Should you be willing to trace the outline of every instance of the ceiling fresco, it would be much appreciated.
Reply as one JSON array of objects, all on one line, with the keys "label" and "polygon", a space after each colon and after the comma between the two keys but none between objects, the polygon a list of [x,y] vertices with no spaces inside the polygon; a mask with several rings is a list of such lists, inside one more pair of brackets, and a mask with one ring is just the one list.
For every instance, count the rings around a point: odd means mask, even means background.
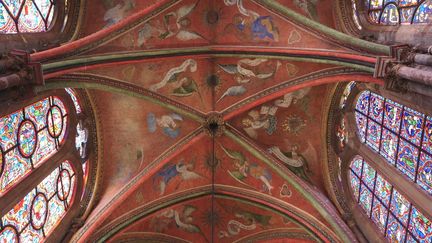
[{"label": "ceiling fresco", "polygon": [[[173,236],[184,240],[196,242],[212,242],[211,237],[213,233],[218,242],[235,242],[243,239],[256,232],[263,232],[276,229],[291,232],[291,233],[305,236],[307,242],[313,242],[314,236],[301,224],[295,220],[284,215],[261,206],[237,201],[230,198],[219,198],[213,199],[209,196],[202,198],[188,201],[152,214],[147,218],[138,221],[124,230],[122,233],[142,232],[151,229],[155,232]],[[211,212],[207,205],[210,200],[214,200],[215,212]],[[116,238],[114,238],[109,242],[115,242]]]},{"label": "ceiling fresco", "polygon": [[[316,34],[311,34],[294,22],[290,21],[252,1],[236,1],[185,0],[177,2],[141,24],[133,24],[128,26],[129,30],[108,39],[104,45],[95,46],[88,54],[98,54],[116,51],[133,51],[155,49],[178,48],[189,48],[204,47],[210,45],[241,46],[258,46],[299,48],[303,47],[336,50],[344,50],[346,49]],[[136,9],[130,6],[141,5],[140,0],[136,3],[132,0],[123,0],[113,7],[105,11],[105,17],[102,24],[99,20],[92,21],[92,25],[85,28],[93,28],[90,32],[99,30],[110,26],[113,22],[117,22],[129,15]],[[287,4],[310,18],[317,18],[317,1],[310,1],[296,0],[291,4]],[[324,12],[320,11],[321,18],[325,18]],[[318,5],[326,5],[323,1]],[[330,8],[330,14],[326,16],[332,16]]]},{"label": "ceiling fresco", "polygon": [[[68,52],[55,55],[62,47],[49,53],[54,56],[44,68],[47,85],[64,85],[87,90],[97,117],[101,171],[99,175],[99,202],[71,241],[85,242],[157,240],[171,242],[284,242],[289,239],[295,242],[356,242],[355,237],[331,202],[326,191],[324,165],[326,157],[325,131],[326,116],[335,82],[351,81],[357,77],[369,75],[374,59],[366,52],[351,49],[327,33],[318,34],[316,30],[306,27],[298,19],[318,21],[326,26],[334,27],[331,1],[303,0],[181,0],[140,1],[136,0],[100,0],[86,2],[86,10],[79,44],[67,46]],[[268,2],[281,4],[300,16],[295,18],[269,7]]]}]

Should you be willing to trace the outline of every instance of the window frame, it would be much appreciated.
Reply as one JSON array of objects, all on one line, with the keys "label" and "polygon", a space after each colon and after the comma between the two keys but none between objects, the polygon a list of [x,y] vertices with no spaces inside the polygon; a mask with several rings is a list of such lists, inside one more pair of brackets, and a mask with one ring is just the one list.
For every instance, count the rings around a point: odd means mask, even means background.
[{"label": "window frame", "polygon": [[[380,0],[383,7],[375,9],[371,9],[371,0],[367,0],[368,2],[368,6],[366,10],[365,11],[367,21],[372,25],[383,26],[395,26],[404,25],[408,26],[413,25],[427,25],[432,23],[413,23],[414,19],[415,16],[420,6],[424,3],[428,1],[429,0],[417,0],[420,2],[416,5],[406,6],[401,6],[397,3],[392,2],[384,3],[385,0]],[[396,24],[381,24],[381,18],[384,12],[384,11],[389,5],[393,5],[397,8],[398,14],[398,23]],[[402,23],[401,20],[401,9],[410,8],[414,8],[414,13],[413,11],[412,17],[409,23]],[[378,17],[378,23],[374,23],[371,19],[370,17],[370,13],[374,11],[380,11],[380,13]],[[357,0],[357,5],[359,5],[358,1]],[[365,1],[366,0],[363,0],[360,1]],[[365,5],[367,4],[362,4]]]},{"label": "window frame", "polygon": [[[82,167],[82,160],[76,150],[75,146],[76,126],[79,120],[84,118],[86,119],[89,114],[92,118],[94,114],[89,110],[87,98],[81,99],[81,95],[78,97],[82,110],[85,114],[78,115],[75,111],[75,107],[71,98],[67,92],[63,89],[44,92],[30,99],[23,101],[11,102],[10,99],[0,103],[5,109],[0,110],[0,116],[7,115],[50,96],[56,96],[60,98],[68,112],[68,123],[64,143],[58,152],[53,155],[38,167],[34,169],[15,185],[9,188],[1,198],[0,203],[0,216],[2,217],[14,207],[18,203],[34,188],[64,161],[68,160],[75,172],[76,179],[76,186],[71,204],[66,213],[61,220],[62,223],[57,225],[54,229],[45,239],[45,241],[51,242],[58,242],[62,241],[78,218],[82,218],[85,213],[89,210],[88,205],[94,195],[95,175],[94,171],[96,167],[93,161],[97,157],[93,151],[85,159],[91,161],[87,164],[89,173],[85,186],[84,184],[84,177]],[[91,126],[89,136],[89,142],[88,151],[92,151],[95,146],[90,140],[95,140],[95,129]]]},{"label": "window frame", "polygon": [[[372,242],[381,241],[385,241],[384,235],[380,232],[378,228],[364,212],[363,208],[354,200],[353,192],[351,188],[349,178],[350,164],[355,155],[359,155],[365,159],[377,172],[406,198],[425,216],[432,220],[432,204],[430,204],[432,197],[418,185],[411,181],[394,166],[390,165],[379,153],[374,151],[361,141],[357,134],[357,127],[355,117],[355,106],[360,92],[364,90],[368,90],[425,114],[431,113],[432,108],[430,98],[419,99],[418,95],[409,94],[401,94],[388,91],[376,85],[357,82],[347,99],[345,108],[340,108],[339,105],[345,88],[348,83],[341,83],[336,86],[330,98],[331,102],[329,106],[326,138],[330,141],[327,142],[327,157],[330,194],[332,195],[333,201],[355,234],[361,239]],[[339,145],[339,139],[337,135],[338,125],[342,118],[346,119],[346,135],[348,140],[343,149]],[[340,158],[341,162],[337,162]]]},{"label": "window frame", "polygon": [[14,34],[0,34],[0,43],[4,43],[0,48],[0,52],[7,52],[16,49],[31,51],[35,50],[40,51],[58,46],[62,43],[72,39],[76,32],[79,32],[80,22],[79,24],[80,15],[82,15],[82,10],[80,9],[84,4],[84,0],[67,0],[68,7],[65,10],[65,4],[66,0],[56,0],[58,1],[55,5],[55,11],[50,28],[45,32],[16,33]]}]

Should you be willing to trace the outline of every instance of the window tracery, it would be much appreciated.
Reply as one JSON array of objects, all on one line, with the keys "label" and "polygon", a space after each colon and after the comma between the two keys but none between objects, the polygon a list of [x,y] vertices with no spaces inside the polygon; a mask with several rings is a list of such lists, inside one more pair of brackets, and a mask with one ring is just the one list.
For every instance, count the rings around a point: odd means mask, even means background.
[{"label": "window tracery", "polygon": [[57,96],[50,96],[10,114],[0,118],[0,150],[1,154],[0,181],[0,196],[24,177],[33,169],[39,166],[59,150],[64,141],[67,128],[68,118],[68,113],[62,101]]},{"label": "window tracery", "polygon": [[48,31],[52,23],[55,12],[55,0],[2,0],[0,3],[0,33],[7,34],[21,33],[44,32]]},{"label": "window tracery", "polygon": [[[67,231],[67,225],[71,224],[88,210],[86,206],[93,197],[95,166],[92,162],[96,155],[85,147],[81,150],[75,151],[76,141],[79,131],[75,131],[75,127],[85,131],[85,144],[90,136],[93,138],[95,130],[90,119],[93,113],[88,108],[89,104],[83,95],[72,89],[62,91],[55,91],[50,95],[8,114],[4,114],[0,119],[0,185],[5,187],[0,187],[0,242],[42,242],[47,240],[60,241]],[[14,180],[10,180],[12,173]],[[67,93],[71,96],[69,101]]]},{"label": "window tracery", "polygon": [[432,22],[432,0],[369,0],[365,1],[368,12],[368,17],[369,21],[375,24],[390,25],[407,24],[411,24],[428,23]]},{"label": "window tracery", "polygon": [[40,242],[48,236],[60,222],[70,207],[73,200],[74,194],[76,187],[76,178],[75,171],[69,161],[65,161],[53,171],[38,185],[34,188],[17,204],[6,214],[1,218],[0,242]]},{"label": "window tracery", "polygon": [[357,155],[352,160],[350,164],[349,175],[349,180],[354,199],[361,207],[366,215],[372,220],[382,234],[391,242],[405,242],[430,242],[432,239],[432,232],[431,221],[427,218],[408,200],[395,188],[388,182],[366,161],[362,157]]},{"label": "window tracery", "polygon": [[355,116],[357,127],[357,133],[361,142],[365,143],[368,147],[381,155],[390,164],[395,167],[410,180],[416,183],[424,190],[432,195],[432,159],[431,155],[432,149],[432,118],[415,110],[388,99],[369,91],[362,91],[358,97],[355,108]]}]

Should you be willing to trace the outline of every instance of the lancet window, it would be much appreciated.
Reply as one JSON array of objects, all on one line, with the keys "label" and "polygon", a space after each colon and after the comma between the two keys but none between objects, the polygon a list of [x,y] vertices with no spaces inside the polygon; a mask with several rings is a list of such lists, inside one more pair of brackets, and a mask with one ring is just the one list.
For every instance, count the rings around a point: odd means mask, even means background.
[{"label": "lancet window", "polygon": [[[72,218],[77,216],[80,202],[83,198],[87,181],[88,159],[85,147],[87,141],[88,131],[82,123],[80,128],[84,131],[86,137],[82,138],[79,131],[74,132],[73,124],[79,124],[78,115],[82,113],[83,109],[73,88],[65,91],[58,91],[24,107],[8,114],[4,114],[0,119],[0,212],[0,242],[41,242],[51,239],[53,232],[57,232],[54,239],[60,240],[66,230],[63,226],[63,234],[56,231],[66,217],[68,224],[72,223]],[[82,150],[74,151],[74,141],[76,148]],[[71,97],[69,101],[66,93]]]},{"label": "lancet window", "polygon": [[40,32],[46,32],[51,27],[55,12],[55,4],[56,0],[2,0],[0,3],[0,33],[6,34]]},{"label": "lancet window", "polygon": [[417,208],[386,180],[366,161],[360,156],[355,156],[350,165],[349,178],[354,200],[360,205],[364,212],[374,223],[382,234],[391,242],[405,242],[430,242],[432,239],[432,232],[431,221],[420,212]]},{"label": "lancet window", "polygon": [[428,23],[432,22],[432,0],[369,0],[365,1],[366,7],[368,11],[368,17],[369,21],[375,24],[389,25],[408,24],[413,24]]},{"label": "lancet window", "polygon": [[410,180],[417,184],[424,190],[432,195],[432,117],[429,116],[372,92],[368,91],[362,91],[359,96],[355,108],[355,115],[359,139],[370,148],[381,155],[389,164],[395,167]]}]

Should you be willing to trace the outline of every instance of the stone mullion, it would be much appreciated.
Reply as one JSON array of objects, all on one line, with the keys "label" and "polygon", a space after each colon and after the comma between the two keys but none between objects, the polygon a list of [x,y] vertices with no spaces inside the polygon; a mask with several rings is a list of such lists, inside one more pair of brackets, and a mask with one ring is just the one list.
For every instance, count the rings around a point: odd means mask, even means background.
[{"label": "stone mullion", "polygon": [[[4,215],[29,193],[29,189],[33,189],[56,168],[65,160],[68,159],[73,163],[71,159],[76,160],[73,156],[78,156],[75,147],[75,142],[77,118],[70,112],[74,112],[74,108],[69,99],[66,93],[57,92],[53,92],[49,94],[60,98],[69,112],[68,124],[66,134],[66,141],[58,152],[49,158],[38,167],[31,170],[32,171],[19,182],[11,188],[1,197],[0,204],[0,218]],[[81,167],[74,166],[76,170],[80,169]]]},{"label": "stone mullion", "polygon": [[397,188],[399,192],[405,196],[411,203],[415,204],[420,211],[425,214],[428,218],[432,218],[432,204],[430,204],[430,196],[420,188],[411,181],[404,177],[394,166],[390,166],[387,161],[378,154],[374,152],[364,144],[363,144],[358,140],[348,145],[355,146],[351,149],[357,150],[359,155],[361,155],[374,169],[392,185]]},{"label": "stone mullion", "polygon": [[[349,166],[346,166],[343,171],[348,171],[348,173],[344,173],[345,175],[343,181],[342,179],[343,188],[348,188],[348,190],[344,190],[345,197],[348,201],[350,215],[346,220],[352,231],[355,232],[360,242],[384,242],[383,236],[379,233],[374,225],[369,223],[370,219],[366,214],[359,204],[358,201],[350,200],[353,196],[350,185],[349,176]],[[346,146],[343,152],[348,151],[342,155],[347,159],[342,159],[342,161],[349,162],[344,164],[349,164],[349,163],[356,153],[350,146]],[[359,199],[360,195],[360,187],[362,183],[360,177],[359,192]],[[362,172],[363,170],[363,164],[362,166]]]},{"label": "stone mullion", "polygon": [[84,188],[83,172],[82,168],[81,159],[76,150],[74,146],[70,151],[74,151],[68,158],[74,170],[76,183],[76,188],[75,192],[73,192],[73,188],[71,184],[71,191],[70,193],[74,193],[71,202],[66,209],[66,214],[61,220],[62,223],[58,225],[52,233],[46,238],[46,242],[69,242],[65,239],[70,239],[71,235],[76,232],[76,228],[82,226],[81,220],[78,218],[81,211],[81,196],[83,192]]},{"label": "stone mullion", "polygon": [[70,151],[75,151],[74,143],[73,139],[68,139],[60,151],[51,157],[40,166],[34,169],[21,181],[17,185],[13,187],[1,197],[0,208],[0,215],[2,216],[8,212],[15,205],[23,198],[28,194],[29,188],[33,189],[35,187],[56,168],[58,167],[61,162],[70,157]]}]

